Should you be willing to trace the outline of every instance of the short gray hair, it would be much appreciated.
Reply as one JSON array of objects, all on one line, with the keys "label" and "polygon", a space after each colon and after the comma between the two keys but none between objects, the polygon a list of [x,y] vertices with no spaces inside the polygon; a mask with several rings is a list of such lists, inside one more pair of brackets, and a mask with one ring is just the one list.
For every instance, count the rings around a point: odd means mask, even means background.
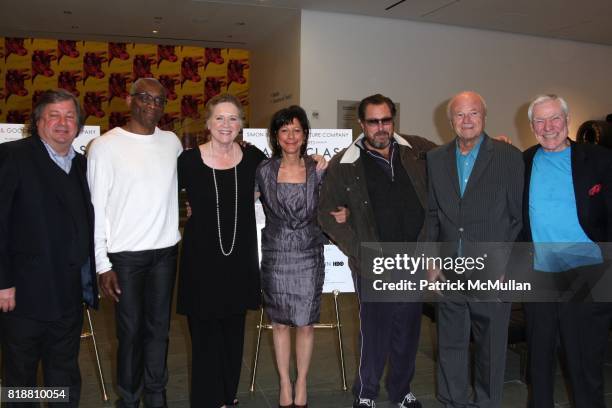
[{"label": "short gray hair", "polygon": [[149,83],[154,84],[158,86],[163,90],[165,96],[166,90],[165,88],[158,79],[151,77],[142,77],[144,78],[139,78],[135,81],[132,84],[130,88],[130,95],[137,93],[140,84],[143,83]]},{"label": "short gray hair", "polygon": [[544,95],[540,95],[535,98],[531,103],[528,108],[528,116],[530,124],[533,120],[533,110],[535,105],[546,102],[551,101],[559,101],[560,104],[566,118],[568,117],[569,113],[569,108],[567,102],[561,97],[555,94],[546,94]]}]

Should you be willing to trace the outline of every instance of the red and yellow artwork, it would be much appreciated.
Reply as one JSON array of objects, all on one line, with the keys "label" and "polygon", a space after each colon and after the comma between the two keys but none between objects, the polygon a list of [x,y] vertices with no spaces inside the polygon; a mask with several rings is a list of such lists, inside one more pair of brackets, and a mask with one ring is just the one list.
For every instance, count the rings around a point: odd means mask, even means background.
[{"label": "red and yellow artwork", "polygon": [[63,88],[73,93],[81,102],[87,125],[99,125],[102,131],[125,124],[129,117],[129,110],[125,102],[131,86],[136,79],[144,77],[156,77],[167,90],[168,104],[159,127],[173,130],[182,136],[202,135],[204,131],[204,106],[209,99],[218,94],[229,93],[237,96],[243,104],[248,119],[249,107],[249,51],[236,49],[128,43],[0,37],[0,123],[24,123],[28,121],[32,107],[38,95],[46,89]]}]

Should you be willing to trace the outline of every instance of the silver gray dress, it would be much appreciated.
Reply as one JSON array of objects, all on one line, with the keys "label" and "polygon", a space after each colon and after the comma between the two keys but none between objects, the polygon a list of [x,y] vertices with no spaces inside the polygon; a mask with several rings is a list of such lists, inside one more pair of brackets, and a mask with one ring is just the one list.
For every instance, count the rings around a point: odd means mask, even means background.
[{"label": "silver gray dress", "polygon": [[256,178],[266,216],[266,225],[262,232],[262,250],[261,273],[265,308],[270,320],[275,323],[297,326],[309,325],[319,321],[320,311],[320,302],[324,276],[323,244],[325,239],[317,223],[318,192],[322,176],[315,171],[316,163],[306,157],[306,183],[278,183],[277,178],[280,162],[280,158],[273,158],[260,164],[257,170]]}]

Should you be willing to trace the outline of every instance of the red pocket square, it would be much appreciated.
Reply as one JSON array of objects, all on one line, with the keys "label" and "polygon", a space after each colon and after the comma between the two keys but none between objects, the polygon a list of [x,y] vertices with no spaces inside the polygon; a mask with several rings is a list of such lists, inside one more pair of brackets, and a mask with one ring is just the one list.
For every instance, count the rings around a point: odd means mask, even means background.
[{"label": "red pocket square", "polygon": [[594,196],[599,193],[600,193],[602,186],[601,184],[596,184],[589,189],[588,194],[590,196]]}]

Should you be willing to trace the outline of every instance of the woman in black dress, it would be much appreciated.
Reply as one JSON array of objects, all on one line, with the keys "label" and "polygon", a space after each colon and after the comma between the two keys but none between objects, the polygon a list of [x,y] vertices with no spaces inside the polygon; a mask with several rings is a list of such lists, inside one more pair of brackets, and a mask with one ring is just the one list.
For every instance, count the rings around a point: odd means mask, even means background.
[{"label": "woman in black dress", "polygon": [[[317,163],[305,154],[309,132],[309,125],[306,113],[300,106],[292,106],[274,113],[269,130],[269,138],[273,157],[258,166],[256,179],[266,215],[266,225],[262,232],[262,257],[261,270],[265,309],[272,324],[275,353],[280,380],[279,408],[302,408],[307,406],[307,377],[314,341],[314,329],[312,325],[319,321],[321,296],[324,277],[323,245],[326,241],[317,222],[318,193],[324,169],[317,169]],[[289,328],[296,327],[296,350],[297,372],[294,398],[289,373],[291,348]],[[336,218],[347,216],[341,210]]]},{"label": "woman in black dress", "polygon": [[260,286],[254,201],[255,169],[266,156],[253,145],[243,148],[235,142],[243,124],[243,109],[237,98],[231,95],[220,95],[207,102],[205,121],[212,140],[194,149],[186,151],[178,158],[179,185],[186,190],[192,213],[185,226],[178,284],[177,312],[187,315],[192,343],[191,407],[218,408],[237,404],[236,395],[241,370],[246,309],[256,309],[260,304]]}]

